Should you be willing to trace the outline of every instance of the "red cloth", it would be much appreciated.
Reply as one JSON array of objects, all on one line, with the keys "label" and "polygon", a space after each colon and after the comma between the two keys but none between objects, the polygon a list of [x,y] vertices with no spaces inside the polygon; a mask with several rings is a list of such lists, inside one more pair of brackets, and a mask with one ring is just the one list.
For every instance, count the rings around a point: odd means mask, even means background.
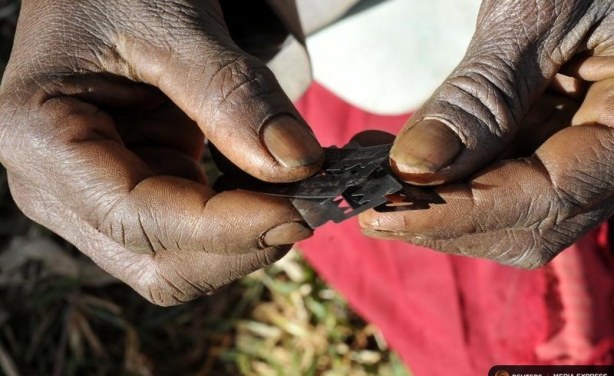
[{"label": "red cloth", "polygon": [[[486,375],[489,368],[497,364],[604,364],[614,362],[614,258],[607,241],[606,225],[588,235],[564,252],[546,267],[533,271],[505,267],[492,262],[448,255],[399,242],[379,241],[362,237],[355,219],[339,225],[329,224],[317,230],[315,236],[299,245],[307,259],[324,278],[345,296],[356,311],[381,329],[386,339],[416,376],[448,376],[451,371],[458,376]],[[369,114],[344,102],[319,85],[315,84],[297,105],[324,145],[344,145],[357,132],[368,129],[378,129],[396,133],[408,115],[388,117]]]}]

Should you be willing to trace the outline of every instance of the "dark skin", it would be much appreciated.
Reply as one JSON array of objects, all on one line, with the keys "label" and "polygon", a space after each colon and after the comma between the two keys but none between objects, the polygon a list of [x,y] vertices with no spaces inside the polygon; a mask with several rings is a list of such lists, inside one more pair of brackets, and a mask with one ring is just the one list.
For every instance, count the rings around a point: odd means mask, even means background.
[{"label": "dark skin", "polygon": [[[243,191],[216,193],[208,185],[198,164],[205,138],[241,170],[272,183],[299,181],[319,171],[322,150],[264,63],[240,50],[231,40],[217,0],[76,0],[24,0],[13,53],[0,90],[0,162],[6,166],[14,199],[28,216],[64,237],[101,266],[156,304],[169,305],[191,300],[282,257],[291,244],[312,234],[287,200]],[[454,253],[488,258],[523,267],[541,266],[567,245],[612,214],[614,123],[612,115],[614,84],[614,6],[612,1],[559,0],[528,0],[509,2],[484,0],[477,31],[464,61],[400,134],[391,153],[392,166],[401,177],[411,183],[433,185],[463,181],[436,188],[448,203],[424,211],[370,212],[360,218],[366,234],[387,239],[400,239]]]},{"label": "dark skin", "polygon": [[123,1],[25,0],[22,7],[14,49],[3,80],[1,93],[0,160],[7,168],[11,192],[23,213],[66,238],[103,268],[158,305],[173,305],[196,298],[281,258],[293,243],[313,234],[287,200],[243,191],[217,193],[209,186],[199,165],[205,138],[237,166],[254,176],[272,182],[294,182],[318,172],[322,157],[321,147],[263,62],[239,49],[230,38],[218,1]]},{"label": "dark skin", "polygon": [[542,266],[585,233],[614,214],[614,1],[552,0],[505,1],[485,0],[482,5],[475,34],[466,56],[448,79],[410,120],[396,140],[391,153],[391,164],[396,173],[407,182],[423,185],[444,185],[436,189],[447,203],[422,211],[369,212],[361,217],[362,232],[373,237],[401,240],[456,254],[492,259],[505,264],[529,268]]}]

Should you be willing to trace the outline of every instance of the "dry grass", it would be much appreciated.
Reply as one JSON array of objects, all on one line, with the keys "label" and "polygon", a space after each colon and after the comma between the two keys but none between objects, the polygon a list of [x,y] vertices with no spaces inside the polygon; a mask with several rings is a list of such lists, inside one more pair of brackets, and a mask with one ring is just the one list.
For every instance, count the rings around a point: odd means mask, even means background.
[{"label": "dry grass", "polygon": [[[15,375],[170,375],[407,375],[403,365],[389,350],[375,328],[365,323],[349,309],[344,300],[327,286],[295,252],[273,267],[253,274],[218,293],[178,307],[162,308],[149,304],[129,289],[100,270],[70,245],[46,230],[30,222],[19,212],[10,198],[4,172],[0,167],[0,374]],[[17,1],[0,1],[0,71],[8,57],[16,19]]]}]

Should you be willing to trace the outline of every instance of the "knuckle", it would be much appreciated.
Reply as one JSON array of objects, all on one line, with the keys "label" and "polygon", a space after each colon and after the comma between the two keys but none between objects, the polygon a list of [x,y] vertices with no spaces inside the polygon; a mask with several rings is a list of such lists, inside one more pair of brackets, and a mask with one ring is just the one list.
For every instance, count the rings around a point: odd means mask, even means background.
[{"label": "knuckle", "polygon": [[561,242],[552,242],[542,236],[538,230],[516,229],[506,229],[500,231],[466,235],[449,239],[437,239],[418,237],[413,237],[408,240],[410,243],[442,251],[446,253],[464,256],[488,259],[504,265],[525,269],[535,269],[543,266],[550,262],[564,247]]},{"label": "knuckle", "polygon": [[560,214],[560,218],[559,222],[564,221],[583,209],[583,203],[591,197],[583,197],[590,191],[584,191],[578,187],[572,187],[558,184],[554,182],[556,201],[557,199]]},{"label": "knuckle", "polygon": [[235,105],[240,105],[246,100],[259,98],[266,95],[270,92],[276,92],[280,90],[269,83],[276,82],[268,68],[258,62],[253,58],[245,55],[239,55],[218,63],[209,83],[207,92],[214,93],[213,98],[216,103],[220,106]]},{"label": "knuckle", "polygon": [[529,105],[521,103],[525,96],[520,95],[514,74],[508,63],[500,59],[483,59],[479,62],[471,62],[447,80],[441,96],[449,104],[463,112],[463,117],[473,117],[473,123],[496,137],[505,139],[510,136],[522,113],[522,108]]},{"label": "knuckle", "polygon": [[162,233],[157,227],[157,221],[149,216],[144,216],[142,208],[135,207],[134,203],[128,199],[128,195],[116,200],[103,200],[109,204],[101,204],[89,220],[93,223],[98,230],[103,232],[112,239],[133,252],[154,256],[161,252],[166,250],[166,247],[157,234]]},{"label": "knuckle", "polygon": [[[562,171],[553,176],[553,184],[557,198],[560,204],[564,219],[570,218],[595,206],[595,203],[603,201],[611,195],[611,182],[614,181],[614,177],[610,172],[611,168],[604,166],[592,171],[581,166],[575,171]],[[594,161],[595,164],[599,164],[603,161]]]},{"label": "knuckle", "polygon": [[149,282],[145,283],[139,283],[138,286],[135,286],[135,290],[151,303],[158,306],[165,307],[175,306],[183,303],[177,297],[165,290],[164,286],[157,282]]}]

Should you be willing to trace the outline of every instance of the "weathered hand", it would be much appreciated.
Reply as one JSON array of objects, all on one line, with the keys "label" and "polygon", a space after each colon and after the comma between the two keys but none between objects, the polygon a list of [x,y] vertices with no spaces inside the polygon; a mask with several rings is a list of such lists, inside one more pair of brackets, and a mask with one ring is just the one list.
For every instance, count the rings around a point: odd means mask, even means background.
[{"label": "weathered hand", "polygon": [[396,140],[391,153],[391,165],[398,175],[410,183],[432,185],[461,181],[436,188],[447,203],[422,211],[371,212],[361,217],[365,234],[388,239],[399,239],[453,253],[492,259],[507,264],[530,268],[541,266],[583,234],[614,213],[614,13],[614,1],[548,0],[503,1],[485,0],[482,5],[475,35],[463,61],[423,107],[410,120]]},{"label": "weathered hand", "polygon": [[22,7],[14,49],[1,86],[0,160],[8,170],[11,191],[18,205],[28,216],[63,236],[100,265],[154,303],[165,305],[175,304],[197,297],[284,256],[291,243],[312,235],[288,201],[238,190],[217,194],[208,186],[199,165],[205,138],[241,169],[261,179],[280,182],[297,181],[317,172],[323,151],[270,72],[260,60],[242,51],[231,39],[218,0],[121,0],[24,0]]}]

